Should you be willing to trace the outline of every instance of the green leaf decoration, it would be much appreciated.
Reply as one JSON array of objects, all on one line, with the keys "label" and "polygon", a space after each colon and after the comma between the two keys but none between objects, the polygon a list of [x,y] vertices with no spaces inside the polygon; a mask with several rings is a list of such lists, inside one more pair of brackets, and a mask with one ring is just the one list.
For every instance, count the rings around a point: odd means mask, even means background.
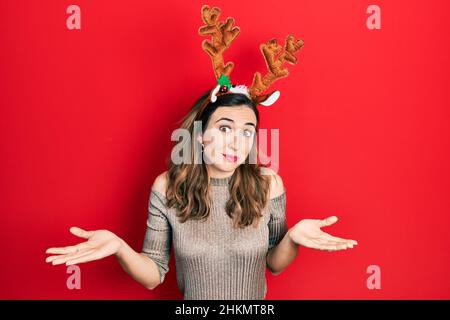
[{"label": "green leaf decoration", "polygon": [[218,80],[218,84],[220,85],[224,85],[228,87],[228,88],[232,87],[232,85],[228,76],[222,74]]}]

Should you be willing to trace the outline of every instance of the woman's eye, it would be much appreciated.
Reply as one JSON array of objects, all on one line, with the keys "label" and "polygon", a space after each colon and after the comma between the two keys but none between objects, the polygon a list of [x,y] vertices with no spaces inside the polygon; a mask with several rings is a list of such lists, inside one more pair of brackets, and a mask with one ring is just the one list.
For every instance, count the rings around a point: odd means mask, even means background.
[{"label": "woman's eye", "polygon": [[220,125],[219,130],[223,132],[228,133],[232,130],[231,129],[229,126],[221,126]]},{"label": "woman's eye", "polygon": [[252,137],[254,133],[253,131],[249,130],[244,130],[244,136],[248,137]]}]

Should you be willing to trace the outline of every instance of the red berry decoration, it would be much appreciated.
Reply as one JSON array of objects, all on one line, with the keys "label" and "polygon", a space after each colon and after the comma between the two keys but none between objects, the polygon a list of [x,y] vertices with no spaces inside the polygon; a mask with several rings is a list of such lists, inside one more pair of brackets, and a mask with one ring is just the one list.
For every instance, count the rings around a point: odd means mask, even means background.
[{"label": "red berry decoration", "polygon": [[224,85],[222,85],[219,90],[220,93],[224,93],[228,92],[228,86]]}]

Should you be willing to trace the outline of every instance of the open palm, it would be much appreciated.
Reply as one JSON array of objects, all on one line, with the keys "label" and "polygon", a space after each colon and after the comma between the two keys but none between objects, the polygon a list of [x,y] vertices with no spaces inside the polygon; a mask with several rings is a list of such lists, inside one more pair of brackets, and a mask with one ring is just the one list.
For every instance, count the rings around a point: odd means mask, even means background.
[{"label": "open palm", "polygon": [[65,264],[68,265],[87,262],[101,259],[114,254],[118,251],[121,245],[121,239],[111,232],[107,230],[86,231],[77,227],[69,228],[71,233],[79,237],[87,240],[87,241],[71,246],[50,248],[46,250],[46,254],[55,254],[46,258],[47,263],[52,262],[53,265]]},{"label": "open palm", "polygon": [[333,236],[321,230],[322,227],[329,226],[335,223],[338,219],[335,215],[322,220],[318,219],[305,219],[300,221],[293,227],[289,230],[289,235],[294,243],[310,248],[331,251],[341,250],[349,248],[353,248],[354,245],[357,245],[357,241],[345,239]]}]

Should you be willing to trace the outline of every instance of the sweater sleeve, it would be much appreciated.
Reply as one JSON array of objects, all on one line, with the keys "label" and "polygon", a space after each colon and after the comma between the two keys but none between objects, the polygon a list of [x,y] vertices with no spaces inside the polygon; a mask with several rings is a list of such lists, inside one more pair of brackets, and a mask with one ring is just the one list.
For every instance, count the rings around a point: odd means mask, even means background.
[{"label": "sweater sleeve", "polygon": [[269,243],[268,250],[269,250],[276,246],[282,239],[288,230],[286,218],[286,192],[284,189],[284,192],[278,196],[269,200],[269,207],[270,219],[268,223],[269,233]]},{"label": "sweater sleeve", "polygon": [[164,280],[165,276],[169,269],[168,264],[169,264],[170,252],[172,240],[172,232],[170,224],[167,218],[166,198],[161,193],[156,192],[152,189],[150,195],[148,205],[148,211],[147,226],[142,251],[143,254],[153,260],[156,264],[159,270],[161,284]]}]

